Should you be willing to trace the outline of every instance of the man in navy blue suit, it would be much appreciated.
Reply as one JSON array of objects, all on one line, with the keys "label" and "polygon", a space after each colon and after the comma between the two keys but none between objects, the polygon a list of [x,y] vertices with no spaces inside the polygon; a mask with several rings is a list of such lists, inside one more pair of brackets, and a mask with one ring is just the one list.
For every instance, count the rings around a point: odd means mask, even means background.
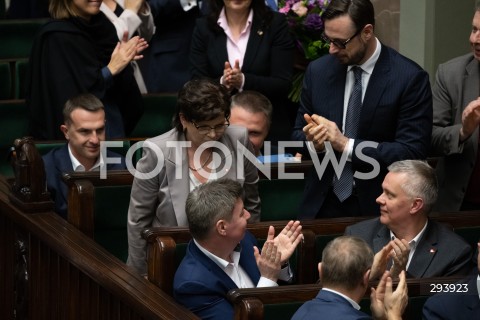
[{"label": "man in navy blue suit", "polygon": [[[428,320],[461,320],[480,319],[480,254],[477,255],[477,266],[478,270],[468,278],[460,283],[461,287],[456,287],[464,290],[468,290],[468,292],[458,293],[449,293],[437,294],[429,298],[426,302],[423,309],[423,319]],[[480,252],[480,243],[476,244]]]},{"label": "man in navy blue suit", "polygon": [[[330,45],[330,54],[313,61],[306,70],[299,109],[293,135],[293,140],[306,141],[308,147],[302,153],[311,155],[312,159],[327,162],[326,169],[318,165],[308,178],[300,210],[299,219],[311,219],[325,217],[379,215],[379,208],[374,199],[381,193],[381,184],[386,173],[387,166],[395,161],[406,159],[425,159],[430,143],[432,124],[432,98],[428,74],[420,66],[381,43],[374,34],[374,10],[370,0],[332,0],[323,15],[325,29],[324,38]],[[335,168],[331,161],[343,165]]]},{"label": "man in navy blue suit", "polygon": [[[344,236],[336,238],[327,244],[322,254],[322,261],[318,265],[320,279],[323,287],[315,299],[307,302],[299,308],[291,320],[327,319],[358,320],[363,319],[367,320],[372,318],[360,310],[359,302],[363,298],[368,287],[371,274],[375,270],[373,252],[365,241],[359,238],[348,236]],[[401,319],[402,314],[408,302],[405,271],[401,271],[400,280],[396,290],[392,292],[392,280],[388,271],[384,273],[376,289],[371,288],[371,310],[373,319]]]},{"label": "man in navy blue suit", "polygon": [[55,211],[66,220],[67,216],[67,207],[68,191],[67,186],[62,180],[63,173],[78,171],[97,171],[106,165],[106,170],[113,170],[126,169],[124,158],[120,155],[113,152],[108,151],[106,156],[110,159],[115,158],[119,159],[119,163],[106,163],[105,155],[101,153],[100,143],[105,140],[105,114],[104,107],[101,101],[92,94],[82,94],[68,100],[63,108],[64,124],[59,127],[68,142],[63,146],[53,149],[45,155],[43,157],[47,180],[47,187],[55,203]]},{"label": "man in navy blue suit", "polygon": [[302,237],[300,221],[290,221],[276,238],[274,228],[270,226],[267,239],[261,251],[256,246],[256,239],[246,229],[249,212],[244,209],[242,198],[243,190],[241,185],[236,181],[228,179],[219,179],[202,184],[192,191],[187,198],[186,205],[186,211],[190,232],[193,238],[188,245],[186,254],[175,274],[173,288],[173,295],[176,301],[183,305],[203,319],[233,319],[233,307],[226,298],[228,291],[237,288],[248,288],[277,286],[277,279],[288,281],[292,278],[292,274],[288,265],[288,261]]}]

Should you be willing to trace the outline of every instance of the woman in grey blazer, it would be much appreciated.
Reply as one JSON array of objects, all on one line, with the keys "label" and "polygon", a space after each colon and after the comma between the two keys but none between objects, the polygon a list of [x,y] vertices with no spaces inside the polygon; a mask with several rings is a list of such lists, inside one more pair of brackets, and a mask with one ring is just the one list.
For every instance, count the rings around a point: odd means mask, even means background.
[{"label": "woman in grey blazer", "polygon": [[230,94],[224,86],[205,79],[197,79],[189,82],[179,91],[176,114],[173,120],[174,129],[156,137],[146,140],[143,146],[143,156],[136,165],[137,172],[133,183],[128,214],[128,230],[129,252],[127,264],[134,267],[142,274],[146,274],[146,241],[141,238],[142,229],[153,226],[187,226],[185,203],[187,196],[196,186],[208,181],[224,177],[237,180],[242,184],[245,192],[244,206],[251,214],[250,222],[260,220],[260,201],[257,188],[258,172],[254,164],[244,157],[244,153],[253,153],[251,160],[255,158],[253,149],[249,141],[246,129],[242,127],[229,126],[230,104]]}]

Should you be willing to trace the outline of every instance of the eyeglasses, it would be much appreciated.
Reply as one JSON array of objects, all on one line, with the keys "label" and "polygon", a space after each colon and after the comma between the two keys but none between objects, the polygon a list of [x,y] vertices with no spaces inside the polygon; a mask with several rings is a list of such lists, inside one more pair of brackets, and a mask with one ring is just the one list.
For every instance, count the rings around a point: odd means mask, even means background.
[{"label": "eyeglasses", "polygon": [[321,36],[323,41],[324,41],[328,44],[334,44],[337,48],[344,49],[345,49],[347,44],[354,38],[358,35],[360,34],[363,29],[359,29],[361,30],[356,31],[356,33],[345,41],[341,41],[336,39],[335,40],[328,38],[323,32]]},{"label": "eyeglasses", "polygon": [[214,127],[207,125],[198,125],[193,121],[191,121],[192,123],[196,128],[200,134],[204,134],[205,135],[211,132],[211,130],[214,130],[216,134],[217,133],[223,133],[230,124],[228,119],[225,119],[225,123],[213,126]]}]

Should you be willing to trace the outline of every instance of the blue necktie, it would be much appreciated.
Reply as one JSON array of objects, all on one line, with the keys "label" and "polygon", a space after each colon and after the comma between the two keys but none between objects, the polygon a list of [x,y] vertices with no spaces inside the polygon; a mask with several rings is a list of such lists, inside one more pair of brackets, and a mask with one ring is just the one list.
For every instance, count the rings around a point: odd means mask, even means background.
[{"label": "blue necktie", "polygon": [[278,9],[277,2],[274,0],[266,0],[267,5],[274,11],[278,11]]},{"label": "blue necktie", "polygon": [[[362,69],[357,66],[352,68],[354,75],[354,85],[348,102],[344,134],[348,138],[356,138],[359,125],[359,121],[362,104]],[[338,180],[335,175],[333,186],[333,190],[338,199],[342,202],[348,198],[352,194],[353,184],[353,172],[351,162],[347,161]]]}]

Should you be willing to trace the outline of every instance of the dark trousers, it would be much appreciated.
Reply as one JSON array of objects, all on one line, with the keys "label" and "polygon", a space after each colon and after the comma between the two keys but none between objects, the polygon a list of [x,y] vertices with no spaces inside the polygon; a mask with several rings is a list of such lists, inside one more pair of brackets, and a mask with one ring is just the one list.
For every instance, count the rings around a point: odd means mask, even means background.
[{"label": "dark trousers", "polygon": [[361,216],[361,212],[360,207],[358,196],[354,188],[352,192],[352,195],[343,202],[340,201],[333,191],[333,188],[330,188],[322,206],[316,217],[317,218],[324,218],[347,217],[352,217]]}]

